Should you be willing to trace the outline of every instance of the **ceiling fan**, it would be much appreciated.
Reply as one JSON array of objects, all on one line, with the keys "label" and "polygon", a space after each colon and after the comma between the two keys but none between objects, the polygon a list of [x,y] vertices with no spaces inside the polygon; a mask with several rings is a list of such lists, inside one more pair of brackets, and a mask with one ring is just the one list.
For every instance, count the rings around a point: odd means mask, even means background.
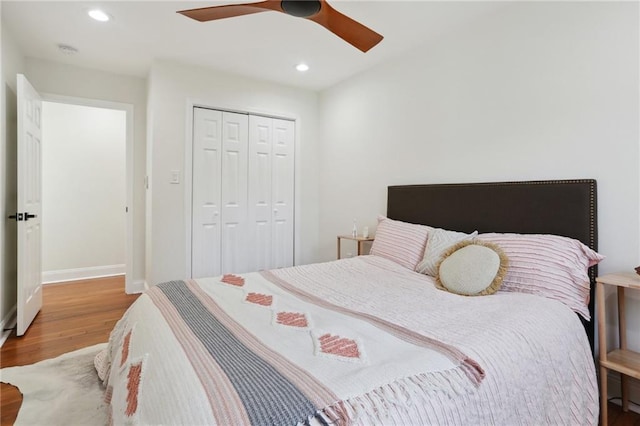
[{"label": "ceiling fan", "polygon": [[324,0],[267,0],[254,3],[250,3],[214,6],[180,11],[178,13],[201,22],[251,14],[267,11],[278,11],[296,17],[308,19],[321,25],[336,35],[360,50],[366,52],[383,40],[383,36],[338,11],[332,7]]}]

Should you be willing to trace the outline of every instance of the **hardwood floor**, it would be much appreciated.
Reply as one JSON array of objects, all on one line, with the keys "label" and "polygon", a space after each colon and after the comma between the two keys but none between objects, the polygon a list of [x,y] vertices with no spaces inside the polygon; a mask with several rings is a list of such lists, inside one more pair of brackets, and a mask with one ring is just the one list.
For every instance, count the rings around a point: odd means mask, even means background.
[{"label": "hardwood floor", "polygon": [[[111,330],[116,322],[138,296],[124,294],[124,277],[113,277],[44,286],[44,306],[25,335],[19,338],[12,334],[0,351],[0,367],[5,367],[30,364],[42,360],[55,357],[67,352],[107,341]],[[22,402],[22,396],[15,387],[0,383],[0,420],[2,425],[12,425]],[[640,426],[640,415],[633,412],[624,413],[618,405],[609,403],[609,426]]]},{"label": "hardwood floor", "polygon": [[[0,350],[0,367],[24,365],[55,357],[64,353],[103,342],[108,340],[109,334],[116,322],[138,296],[124,294],[124,277],[110,277],[43,286],[43,308],[23,337],[15,337],[15,330]],[[2,425],[13,424],[22,401],[22,396],[15,387],[2,383],[0,387],[0,420]]]},{"label": "hardwood floor", "polygon": [[608,426],[640,426],[640,414],[631,411],[623,412],[621,406],[609,402],[608,407]]}]

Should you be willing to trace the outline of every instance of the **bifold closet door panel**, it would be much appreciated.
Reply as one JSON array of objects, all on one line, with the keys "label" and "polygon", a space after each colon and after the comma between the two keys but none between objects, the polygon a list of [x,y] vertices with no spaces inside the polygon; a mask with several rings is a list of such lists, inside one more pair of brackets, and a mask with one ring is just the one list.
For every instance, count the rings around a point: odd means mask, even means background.
[{"label": "bifold closet door panel", "polygon": [[272,266],[272,190],[271,186],[272,174],[272,118],[251,115],[249,119],[249,177],[248,202],[249,206],[248,215],[248,237],[250,242],[249,271],[269,270]]},{"label": "bifold closet door panel", "polygon": [[221,271],[221,204],[221,192],[220,179],[222,164],[222,112],[203,108],[194,108],[193,139],[193,187],[192,210],[192,278],[220,275]]},{"label": "bifold closet door panel", "polygon": [[273,119],[272,124],[273,128],[272,159],[272,177],[271,181],[273,221],[272,230],[272,268],[288,267],[293,265],[294,255],[294,160],[295,122],[286,120]]},{"label": "bifold closet door panel", "polygon": [[193,143],[192,277],[216,276],[227,273],[241,273],[294,265],[294,158],[295,124],[291,121],[199,108],[194,108]]},{"label": "bifold closet door panel", "polygon": [[248,115],[226,112],[222,112],[222,172],[220,176],[221,192],[222,220],[221,229],[222,269],[221,273],[243,273],[248,271],[248,250],[249,242],[247,238],[247,216],[248,204],[247,199],[248,183]]}]

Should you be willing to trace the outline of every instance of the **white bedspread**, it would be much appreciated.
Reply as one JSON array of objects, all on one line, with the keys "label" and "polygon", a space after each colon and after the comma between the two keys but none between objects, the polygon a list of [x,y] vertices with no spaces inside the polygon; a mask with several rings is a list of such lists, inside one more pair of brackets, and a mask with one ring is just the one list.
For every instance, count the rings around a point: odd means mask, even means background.
[{"label": "white bedspread", "polygon": [[575,314],[562,304],[535,296],[512,293],[472,298],[453,295],[436,289],[431,278],[408,270],[375,255],[246,275],[211,278],[161,285],[139,298],[113,331],[107,351],[95,362],[106,383],[114,424],[282,424],[328,422],[374,424],[598,424],[598,397],[594,364],[582,325]]}]

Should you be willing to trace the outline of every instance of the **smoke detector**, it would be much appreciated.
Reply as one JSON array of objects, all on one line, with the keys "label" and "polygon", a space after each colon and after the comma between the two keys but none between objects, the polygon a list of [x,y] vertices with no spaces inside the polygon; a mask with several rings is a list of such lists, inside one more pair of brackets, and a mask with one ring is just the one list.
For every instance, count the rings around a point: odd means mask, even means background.
[{"label": "smoke detector", "polygon": [[78,53],[78,49],[70,45],[64,44],[58,44],[57,46],[59,51],[64,54],[67,55],[73,55],[77,53]]}]

